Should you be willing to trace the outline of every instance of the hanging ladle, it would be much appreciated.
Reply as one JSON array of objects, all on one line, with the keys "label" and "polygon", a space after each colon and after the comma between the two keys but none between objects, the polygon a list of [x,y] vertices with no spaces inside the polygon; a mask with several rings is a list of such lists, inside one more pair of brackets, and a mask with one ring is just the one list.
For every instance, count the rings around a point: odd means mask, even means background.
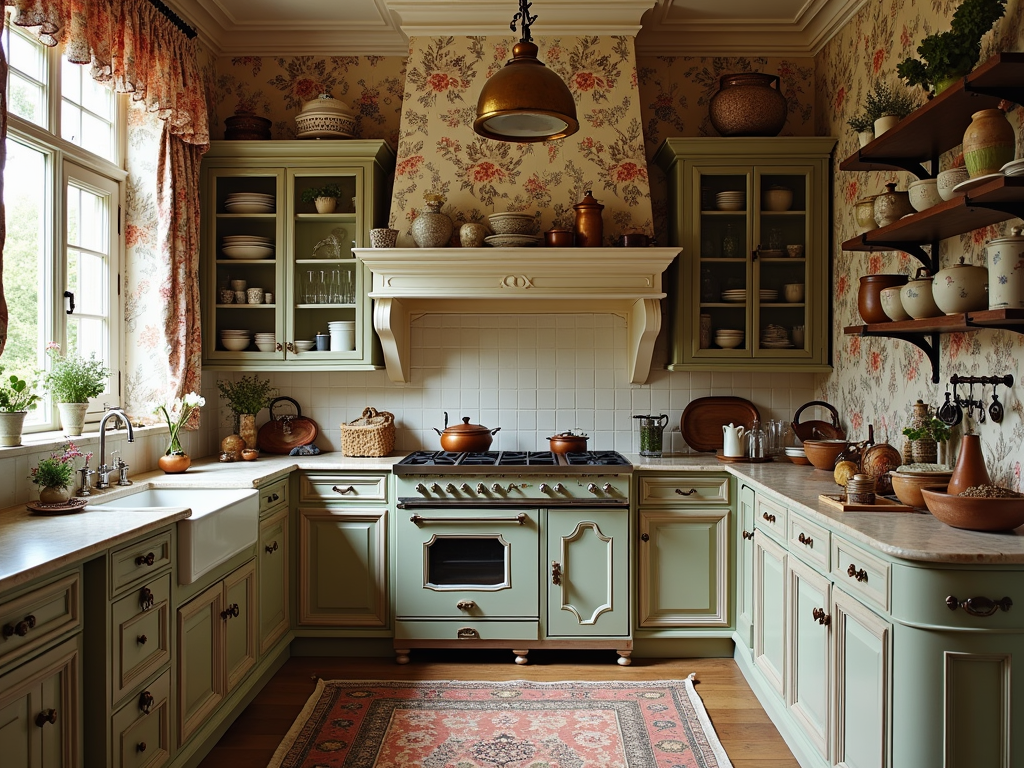
[{"label": "hanging ladle", "polygon": [[963,415],[963,411],[959,404],[954,397],[951,402],[951,393],[947,391],[945,394],[945,402],[939,407],[936,416],[950,427],[955,426],[961,422]]},{"label": "hanging ladle", "polygon": [[1004,409],[1002,404],[999,400],[995,390],[997,385],[993,384],[992,402],[988,410],[990,416],[993,422],[997,423],[1001,423],[1004,413]]}]

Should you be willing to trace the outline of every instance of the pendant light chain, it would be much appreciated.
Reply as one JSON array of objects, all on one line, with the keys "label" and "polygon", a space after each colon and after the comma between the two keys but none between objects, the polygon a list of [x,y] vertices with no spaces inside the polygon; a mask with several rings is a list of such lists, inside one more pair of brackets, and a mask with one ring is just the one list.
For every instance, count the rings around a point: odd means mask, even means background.
[{"label": "pendant light chain", "polygon": [[536,21],[537,15],[530,15],[529,10],[532,5],[528,0],[520,0],[520,8],[519,12],[515,14],[510,25],[511,31],[516,32],[517,21],[521,21],[522,31],[521,42],[531,42],[532,38],[530,30],[530,26]]}]

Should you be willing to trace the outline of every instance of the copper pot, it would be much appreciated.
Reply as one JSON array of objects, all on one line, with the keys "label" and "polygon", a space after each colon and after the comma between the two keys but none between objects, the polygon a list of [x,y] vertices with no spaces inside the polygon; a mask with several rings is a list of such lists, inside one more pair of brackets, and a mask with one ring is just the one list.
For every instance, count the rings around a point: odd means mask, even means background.
[{"label": "copper pot", "polygon": [[587,449],[588,436],[583,434],[577,435],[570,431],[548,437],[551,452],[560,454],[585,452]]},{"label": "copper pot", "polygon": [[434,429],[441,437],[440,443],[443,450],[453,452],[487,451],[492,443],[492,436],[499,431],[501,427],[492,429],[479,425],[469,424],[469,417],[462,417],[462,424],[448,425],[448,413],[444,412],[445,426],[444,432],[434,427]]},{"label": "copper pot", "polygon": [[906,274],[871,274],[860,277],[860,287],[858,295],[858,306],[859,312],[864,321],[869,324],[890,322],[885,312],[881,302],[880,293],[883,288],[906,285],[908,279]]},{"label": "copper pot", "polygon": [[567,229],[554,228],[544,233],[545,243],[546,247],[572,247],[574,244],[574,234],[571,230]]}]

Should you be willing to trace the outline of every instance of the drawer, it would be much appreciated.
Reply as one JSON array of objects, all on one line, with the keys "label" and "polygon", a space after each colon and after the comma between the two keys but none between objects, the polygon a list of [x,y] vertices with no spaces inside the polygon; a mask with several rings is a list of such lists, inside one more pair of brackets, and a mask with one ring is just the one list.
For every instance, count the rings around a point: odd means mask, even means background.
[{"label": "drawer", "polygon": [[170,640],[169,625],[170,616],[169,603],[171,577],[169,573],[148,583],[126,595],[113,604],[111,614],[112,631],[111,635],[112,691],[114,702],[118,701],[145,678],[152,674],[169,659]]},{"label": "drawer", "polygon": [[58,636],[78,628],[81,623],[81,575],[78,570],[71,574],[34,589],[15,598],[0,604],[0,666],[37,650]]},{"label": "drawer", "polygon": [[282,505],[288,505],[288,494],[289,482],[288,477],[285,477],[258,489],[260,500],[260,513],[262,514],[273,510]]},{"label": "drawer", "polygon": [[171,531],[166,531],[149,538],[134,542],[112,551],[110,557],[111,581],[111,597],[130,587],[150,578],[160,568],[170,565],[172,561],[171,546]]},{"label": "drawer", "polygon": [[889,611],[889,594],[890,564],[854,544],[837,536],[832,539],[831,573],[836,584],[849,593],[863,600],[871,606],[884,612]]},{"label": "drawer", "polygon": [[666,476],[645,476],[640,478],[639,493],[639,505],[666,505],[679,506],[715,503],[728,504],[730,500],[730,475],[698,474]]},{"label": "drawer", "polygon": [[899,565],[892,565],[892,614],[894,618],[913,624],[955,629],[982,630],[1007,630],[1024,628],[1024,571],[972,570],[948,568],[922,568]]},{"label": "drawer", "polygon": [[755,509],[754,522],[755,528],[768,533],[777,540],[781,542],[786,541],[788,508],[757,494],[755,502]]},{"label": "drawer", "polygon": [[449,641],[460,640],[469,644],[477,640],[537,640],[539,636],[539,623],[534,621],[396,621],[395,640],[436,640]]},{"label": "drawer", "polygon": [[802,560],[814,566],[824,573],[828,573],[830,567],[831,535],[828,529],[790,510],[788,514],[788,533],[787,538],[789,551]]},{"label": "drawer", "polygon": [[311,474],[302,474],[300,481],[300,501],[360,502],[387,502],[388,475],[352,474]]},{"label": "drawer", "polygon": [[156,768],[168,762],[170,754],[170,672],[167,670],[112,716],[114,754],[112,768]]}]

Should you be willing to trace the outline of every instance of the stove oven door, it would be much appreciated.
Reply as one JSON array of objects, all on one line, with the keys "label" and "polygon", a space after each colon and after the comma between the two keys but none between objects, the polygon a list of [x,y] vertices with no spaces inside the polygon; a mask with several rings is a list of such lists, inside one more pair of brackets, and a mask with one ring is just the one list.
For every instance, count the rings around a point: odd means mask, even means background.
[{"label": "stove oven door", "polygon": [[399,619],[539,619],[538,575],[538,509],[449,509],[399,510],[397,527],[397,584],[396,613]]}]

